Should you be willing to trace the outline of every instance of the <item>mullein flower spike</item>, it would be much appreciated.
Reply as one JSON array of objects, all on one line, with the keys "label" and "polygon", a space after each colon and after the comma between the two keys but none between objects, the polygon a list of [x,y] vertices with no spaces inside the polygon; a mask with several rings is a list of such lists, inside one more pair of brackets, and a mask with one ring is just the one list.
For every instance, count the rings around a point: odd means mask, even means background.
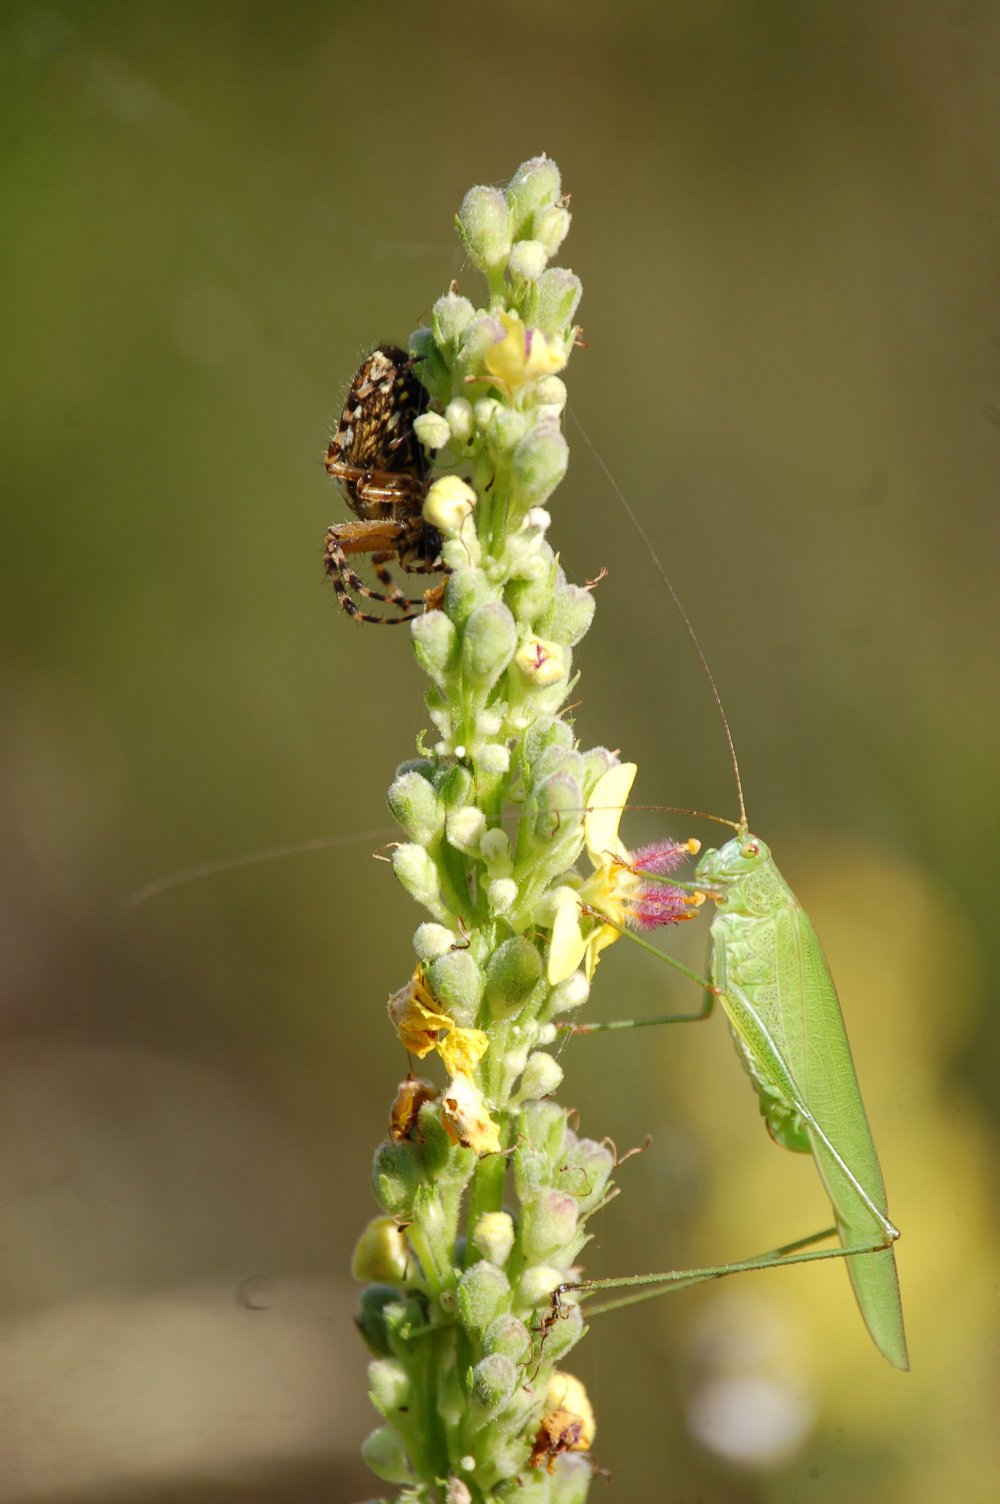
[{"label": "mullein flower spike", "polygon": [[572,655],[594,617],[594,592],[567,581],[548,539],[553,494],[567,469],[564,373],[577,340],[578,278],[552,264],[571,224],[557,165],[544,155],[521,165],[507,189],[473,187],[458,210],[457,227],[467,255],[488,281],[481,307],[452,287],[408,345],[429,403],[412,425],[426,456],[425,522],[439,538],[446,588],[410,626],[431,728],[389,789],[389,805],[404,834],[391,855],[396,876],[428,914],[415,933],[416,970],[389,1001],[389,1020],[408,1055],[429,1065],[437,1055],[443,1082],[410,1075],[394,1091],[387,1137],[375,1153],[372,1182],[381,1213],[360,1236],[353,1271],[366,1282],[358,1325],[373,1358],[369,1373],[372,1401],[384,1421],[364,1445],[365,1461],[410,1504],[582,1504],[588,1490],[594,1416],[582,1385],[558,1366],[586,1330],[580,1308],[565,1292],[553,1321],[552,1292],[572,1285],[590,1219],[611,1193],[614,1159],[605,1145],[578,1136],[552,1095],[562,1083],[563,1065],[550,1051],[560,1017],[584,1004],[598,960],[629,924],[645,927],[687,917],[688,899],[663,879],[691,849],[669,843],[630,855],[617,829],[637,769],[604,748],[580,749],[563,709],[576,682]]}]

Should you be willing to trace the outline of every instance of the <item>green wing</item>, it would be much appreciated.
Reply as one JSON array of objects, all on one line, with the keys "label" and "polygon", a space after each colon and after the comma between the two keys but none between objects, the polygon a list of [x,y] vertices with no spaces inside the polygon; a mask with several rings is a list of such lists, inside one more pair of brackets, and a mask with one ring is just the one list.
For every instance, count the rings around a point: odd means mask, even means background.
[{"label": "green wing", "polygon": [[[743,988],[726,978],[724,964],[717,965],[727,1015],[752,1062],[753,1075],[800,1117],[809,1137],[820,1174],[833,1206],[843,1247],[868,1246],[877,1239],[897,1235],[888,1217],[885,1187],[860,1092],[836,990],[815,930],[799,906],[792,902],[773,915],[774,973],[769,982]],[[909,1367],[893,1249],[856,1254],[847,1261],[856,1299],[871,1336],[887,1360],[902,1370]]]}]

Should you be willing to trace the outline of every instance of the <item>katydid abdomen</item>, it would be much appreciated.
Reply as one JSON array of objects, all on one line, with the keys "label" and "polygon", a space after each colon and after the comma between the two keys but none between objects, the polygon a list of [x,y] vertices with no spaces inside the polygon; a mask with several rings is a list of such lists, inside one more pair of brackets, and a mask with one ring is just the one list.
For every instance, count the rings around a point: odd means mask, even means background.
[{"label": "katydid abdomen", "polygon": [[892,1242],[898,1234],[889,1220],[884,1183],[860,1091],[835,986],[815,930],[777,868],[765,843],[745,833],[718,849],[704,852],[696,878],[717,895],[719,906],[712,925],[712,975],[739,1050],[760,1098],[761,1110],[774,1140],[788,1148],[811,1151],[833,1206],[842,1246],[869,1250],[881,1241],[884,1247],[851,1255],[847,1262],[857,1301],[872,1338],[888,1361],[906,1370],[908,1361]]}]

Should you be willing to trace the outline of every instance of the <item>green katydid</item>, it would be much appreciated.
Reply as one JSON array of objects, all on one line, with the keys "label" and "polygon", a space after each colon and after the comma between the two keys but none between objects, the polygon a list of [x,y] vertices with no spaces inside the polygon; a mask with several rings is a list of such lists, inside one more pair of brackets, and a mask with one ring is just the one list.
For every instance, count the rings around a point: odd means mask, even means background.
[{"label": "green katydid", "polygon": [[684,1019],[708,1016],[712,996],[720,998],[738,1050],[759,1097],[762,1114],[774,1142],[793,1150],[812,1153],[834,1211],[839,1248],[801,1253],[802,1243],[744,1263],[685,1273],[596,1282],[589,1289],[683,1284],[744,1269],[844,1255],[860,1311],[877,1348],[895,1368],[909,1369],[893,1244],[900,1234],[889,1220],[885,1187],[857,1079],[835,985],[814,928],[780,872],[765,842],[750,833],[734,742],[716,683],[687,613],[639,519],[584,432],[584,436],[644,544],[692,640],[712,690],[726,736],[739,799],[739,822],[719,821],[735,829],[734,839],[701,855],[694,883],[717,901],[712,927],[712,981],[701,980],[671,957],[654,952],[707,989],[710,1005]]}]

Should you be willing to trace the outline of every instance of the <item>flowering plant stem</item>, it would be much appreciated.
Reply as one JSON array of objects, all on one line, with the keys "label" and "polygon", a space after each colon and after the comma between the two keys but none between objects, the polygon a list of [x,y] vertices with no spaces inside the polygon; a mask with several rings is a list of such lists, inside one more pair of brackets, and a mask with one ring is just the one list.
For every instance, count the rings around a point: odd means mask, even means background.
[{"label": "flowering plant stem", "polygon": [[456,223],[468,257],[487,279],[488,301],[479,308],[453,288],[435,303],[430,325],[415,332],[408,348],[429,402],[413,425],[430,461],[423,521],[441,537],[444,594],[411,624],[416,660],[429,680],[425,704],[434,729],[397,773],[387,798],[405,836],[392,855],[396,876],[431,916],[416,928],[414,973],[388,1003],[391,1022],[411,1058],[440,1057],[445,1084],[410,1075],[397,1089],[387,1137],[374,1154],[373,1184],[380,1211],[357,1242],[353,1273],[365,1282],[358,1325],[372,1354],[369,1392],[384,1421],[363,1446],[369,1467],[413,1504],[581,1504],[588,1492],[594,1419],[583,1385],[559,1366],[586,1330],[579,1302],[552,1292],[573,1282],[590,1218],[611,1197],[614,1156],[606,1144],[578,1136],[554,1097],[564,1073],[551,1047],[566,1016],[585,1002],[600,954],[629,922],[660,924],[684,917],[688,896],[661,880],[687,848],[663,846],[644,857],[655,888],[618,840],[617,827],[636,769],[605,748],[580,749],[564,709],[573,684],[572,654],[594,617],[593,592],[568,582],[547,539],[550,497],[567,470],[562,372],[574,347],[580,280],[552,262],[571,224],[555,162],[541,156],[521,165],[506,190],[475,186],[464,198]]}]

